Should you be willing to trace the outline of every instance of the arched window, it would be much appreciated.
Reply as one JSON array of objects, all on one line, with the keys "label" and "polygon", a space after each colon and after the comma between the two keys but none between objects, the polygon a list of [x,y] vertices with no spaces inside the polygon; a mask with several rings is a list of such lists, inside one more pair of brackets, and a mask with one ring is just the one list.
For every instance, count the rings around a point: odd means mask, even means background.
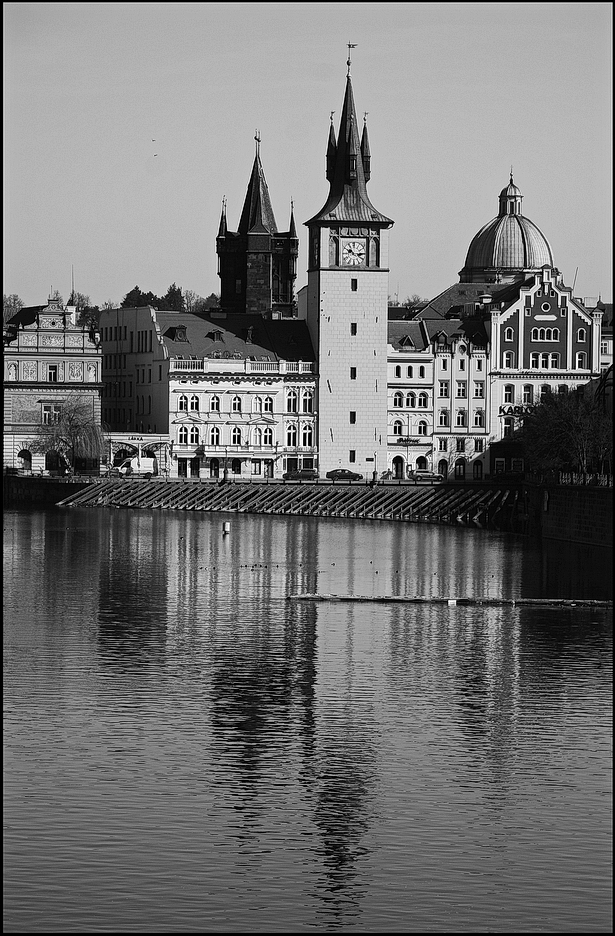
[{"label": "arched window", "polygon": [[270,427],[266,427],[264,431],[263,439],[264,445],[273,445],[273,431]]},{"label": "arched window", "polygon": [[587,356],[585,352],[577,352],[576,357],[576,369],[585,369],[587,366]]},{"label": "arched window", "polygon": [[547,353],[542,353],[541,356],[541,368],[544,369],[548,369],[549,365],[549,354]]},{"label": "arched window", "polygon": [[269,412],[269,413],[273,412],[273,398],[269,396],[267,396],[264,400],[264,412]]},{"label": "arched window", "polygon": [[406,407],[414,408],[416,404],[416,397],[413,392],[409,392],[406,396]]},{"label": "arched window", "polygon": [[585,342],[586,340],[586,329],[584,328],[579,328],[577,332],[577,340],[580,342]]},{"label": "arched window", "polygon": [[514,428],[514,419],[511,417],[505,417],[503,427],[503,437],[508,437],[512,436]]},{"label": "arched window", "polygon": [[418,435],[421,436],[426,436],[427,434],[427,424],[426,422],[421,420],[418,424]]},{"label": "arched window", "polygon": [[234,445],[241,445],[242,441],[241,427],[235,426],[237,427],[233,427],[231,435],[231,443]]},{"label": "arched window", "polygon": [[394,394],[393,403],[394,407],[402,407],[403,405],[403,395],[401,392],[397,392]]},{"label": "arched window", "polygon": [[422,366],[420,367],[419,368],[419,378],[424,378],[425,376],[425,368],[426,367]]},{"label": "arched window", "polygon": [[440,410],[439,415],[439,427],[449,427],[449,414],[448,410]]},{"label": "arched window", "polygon": [[311,391],[304,391],[302,397],[302,413],[313,413],[313,395]]},{"label": "arched window", "polygon": [[262,441],[263,433],[261,429],[257,427],[254,429],[253,438],[253,445],[259,449],[262,445]]},{"label": "arched window", "polygon": [[560,356],[558,352],[554,352],[550,354],[550,365],[551,369],[558,369],[560,365]]},{"label": "arched window", "polygon": [[559,386],[558,384],[558,394],[560,395],[564,395],[568,393],[568,387],[569,386],[560,384]]},{"label": "arched window", "polygon": [[179,444],[188,444],[188,430],[186,426],[180,426],[178,434],[178,440]]},{"label": "arched window", "polygon": [[213,446],[220,446],[220,427],[215,426],[210,429],[210,444]]},{"label": "arched window", "polygon": [[402,421],[396,420],[393,425],[393,434],[397,436],[402,436],[403,426]]},{"label": "arched window", "polygon": [[199,399],[197,395],[192,395],[190,398],[190,410],[193,411],[199,411]]},{"label": "arched window", "polygon": [[456,479],[464,479],[466,471],[466,462],[464,458],[458,458],[455,463],[454,474]]},{"label": "arched window", "polygon": [[479,428],[484,428],[484,410],[475,410],[474,415],[474,427]]},{"label": "arched window", "polygon": [[253,397],[252,406],[252,412],[260,414],[263,410],[263,399],[259,396]]},{"label": "arched window", "polygon": [[291,424],[287,426],[286,435],[286,443],[288,447],[297,446],[297,428],[295,424]]},{"label": "arched window", "polygon": [[533,389],[532,385],[524,385],[523,390],[523,404],[532,404],[533,400]]},{"label": "arched window", "polygon": [[530,367],[538,369],[540,366],[540,355],[536,352],[532,352],[530,358]]},{"label": "arched window", "polygon": [[510,351],[504,352],[504,361],[503,366],[506,368],[513,368],[515,365],[515,357],[514,352]]},{"label": "arched window", "polygon": [[560,333],[558,328],[554,328],[552,331],[553,336],[553,340],[558,341],[560,337]]},{"label": "arched window", "polygon": [[237,395],[232,398],[231,409],[233,413],[241,413],[242,409],[241,398]]},{"label": "arched window", "polygon": [[505,385],[504,388],[503,399],[503,403],[510,404],[514,403],[514,396],[515,398],[514,389],[514,385]]},{"label": "arched window", "polygon": [[408,366],[407,369],[407,376],[410,378],[414,377],[413,376],[413,368],[412,366]]},{"label": "arched window", "polygon": [[420,393],[418,397],[418,408],[427,408],[428,404],[428,395],[425,393]]},{"label": "arched window", "polygon": [[213,395],[210,399],[210,412],[220,412],[220,399],[218,395]]},{"label": "arched window", "polygon": [[466,427],[466,412],[463,408],[459,410],[457,410],[456,417],[456,427]]},{"label": "arched window", "polygon": [[539,339],[539,332],[538,328],[533,328],[531,331],[530,335],[530,339],[533,341],[538,341]]},{"label": "arched window", "polygon": [[512,327],[507,327],[504,332],[504,340],[508,342],[509,341],[513,341],[514,339],[514,331]]},{"label": "arched window", "polygon": [[190,440],[191,444],[198,444],[200,440],[199,439],[199,431],[198,427],[194,426],[190,428]]},{"label": "arched window", "polygon": [[395,377],[397,378],[401,378],[401,368],[400,366],[396,366],[395,369]]},{"label": "arched window", "polygon": [[305,447],[311,447],[313,444],[313,428],[311,424],[305,424],[302,429],[302,445]]},{"label": "arched window", "polygon": [[179,396],[178,405],[178,411],[188,411],[188,397],[183,394]]},{"label": "arched window", "polygon": [[473,464],[473,474],[474,480],[481,480],[483,476],[483,467],[482,462],[476,460]]},{"label": "arched window", "polygon": [[296,390],[290,390],[287,392],[286,403],[286,409],[288,413],[298,413],[298,396]]}]

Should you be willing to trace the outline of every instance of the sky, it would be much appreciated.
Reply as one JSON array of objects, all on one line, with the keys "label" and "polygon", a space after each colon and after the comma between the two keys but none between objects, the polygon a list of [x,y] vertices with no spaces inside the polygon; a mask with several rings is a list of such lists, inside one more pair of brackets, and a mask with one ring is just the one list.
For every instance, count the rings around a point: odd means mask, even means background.
[{"label": "sky", "polygon": [[498,213],[498,194],[508,183],[510,168],[524,197],[523,211],[546,235],[566,284],[578,295],[612,300],[612,5],[608,3],[50,3],[4,2],[4,294],[17,293],[27,305],[43,304],[53,287],[67,300],[72,283],[94,303],[119,302],[135,286],[162,296],[172,283],[203,296],[219,291],[215,242],[224,196],[230,230],[237,228],[254,158],[256,128],[261,136],[261,156],[279,231],[288,230],[291,198],[300,239],[297,290],[307,283],[307,229],[303,226],[326,202],[325,156],[331,110],[337,132],[346,79],[347,43],[352,43],[352,83],[359,121],[367,111],[372,173],[367,192],[376,208],[395,222],[390,234],[390,295],[401,302],[412,293],[430,299],[457,281],[472,236]]}]

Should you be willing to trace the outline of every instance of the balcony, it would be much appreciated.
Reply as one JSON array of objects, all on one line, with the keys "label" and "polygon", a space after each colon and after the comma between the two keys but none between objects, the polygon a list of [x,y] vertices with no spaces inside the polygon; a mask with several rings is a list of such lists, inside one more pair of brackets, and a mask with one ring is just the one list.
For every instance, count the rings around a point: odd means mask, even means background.
[{"label": "balcony", "polygon": [[314,362],[266,361],[253,361],[249,359],[239,359],[227,358],[213,359],[209,358],[199,359],[169,358],[169,373],[212,374],[226,373],[231,374],[251,374],[256,373],[279,374],[308,374],[316,372]]}]

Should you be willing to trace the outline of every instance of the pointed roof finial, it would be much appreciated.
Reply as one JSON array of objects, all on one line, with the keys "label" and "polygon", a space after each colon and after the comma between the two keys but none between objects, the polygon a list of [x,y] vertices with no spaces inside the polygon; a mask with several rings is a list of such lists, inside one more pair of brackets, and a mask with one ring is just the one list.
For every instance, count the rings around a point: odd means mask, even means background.
[{"label": "pointed roof finial", "polygon": [[364,112],[364,124],[366,124],[367,120],[368,112]]},{"label": "pointed roof finial", "polygon": [[330,119],[332,125],[333,123],[333,117],[335,112],[333,109],[330,113]]},{"label": "pointed roof finial", "polygon": [[514,184],[513,179],[513,166],[511,163],[510,172],[510,184]]},{"label": "pointed roof finial", "polygon": [[347,77],[350,77],[351,61],[351,49],[356,48],[358,44],[347,43],[348,48],[347,71]]},{"label": "pointed roof finial", "polygon": [[256,142],[256,155],[260,157],[260,145],[261,139],[260,132],[257,128],[257,130],[255,130],[255,134],[254,138]]}]

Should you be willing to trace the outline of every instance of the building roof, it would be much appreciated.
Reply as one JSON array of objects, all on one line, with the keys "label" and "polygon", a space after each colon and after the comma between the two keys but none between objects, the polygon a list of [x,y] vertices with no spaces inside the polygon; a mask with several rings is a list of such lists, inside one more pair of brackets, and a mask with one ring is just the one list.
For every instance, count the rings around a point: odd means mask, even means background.
[{"label": "building roof", "polygon": [[242,234],[253,233],[262,233],[277,234],[277,227],[266,181],[260,158],[259,148],[260,140],[257,134],[257,148],[250,179],[238,228],[238,233]]},{"label": "building roof", "polygon": [[219,358],[243,360],[296,361],[315,361],[315,356],[306,322],[295,319],[271,320],[258,315],[240,314],[223,314],[158,312],[155,315],[160,328],[161,337],[171,357]]},{"label": "building roof", "polygon": [[429,319],[436,317],[462,317],[475,315],[477,304],[481,304],[481,296],[491,296],[492,303],[507,303],[518,297],[520,287],[526,283],[532,282],[530,276],[526,279],[513,283],[474,282],[470,283],[461,282],[453,284],[429,302],[414,317]]},{"label": "building roof", "polygon": [[422,351],[426,349],[429,343],[427,331],[423,322],[414,320],[389,320],[388,325],[388,343],[394,347],[397,351]]}]

